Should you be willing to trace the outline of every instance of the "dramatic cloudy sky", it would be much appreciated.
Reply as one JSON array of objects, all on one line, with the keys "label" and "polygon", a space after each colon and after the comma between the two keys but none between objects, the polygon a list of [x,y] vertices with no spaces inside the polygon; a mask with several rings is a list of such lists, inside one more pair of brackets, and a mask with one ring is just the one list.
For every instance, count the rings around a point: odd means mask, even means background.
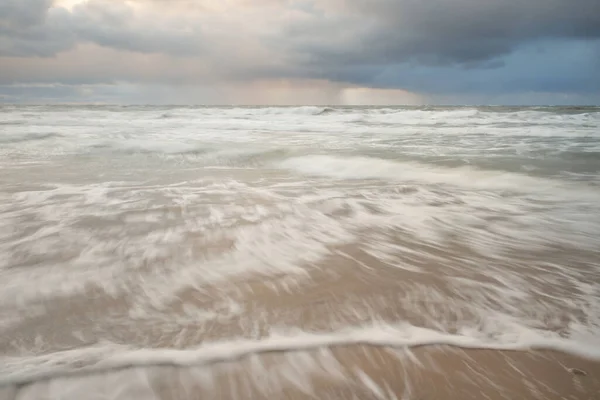
[{"label": "dramatic cloudy sky", "polygon": [[238,104],[455,104],[600,104],[600,0],[84,0],[0,0],[0,102],[76,102]]}]

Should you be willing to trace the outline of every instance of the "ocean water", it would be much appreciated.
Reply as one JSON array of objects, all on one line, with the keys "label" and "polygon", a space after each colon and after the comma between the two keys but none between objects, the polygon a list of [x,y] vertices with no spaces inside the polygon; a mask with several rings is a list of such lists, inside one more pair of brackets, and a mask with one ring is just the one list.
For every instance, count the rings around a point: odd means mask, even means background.
[{"label": "ocean water", "polygon": [[[79,398],[91,382],[64,384],[70,376],[119,370],[125,367],[186,366],[197,368],[206,388],[214,387],[215,367],[249,357],[252,384],[265,374],[261,356],[277,351],[287,357],[278,377],[262,382],[263,395],[289,384],[307,391],[313,374],[331,374],[342,369],[330,356],[308,362],[303,352],[356,344],[408,349],[429,344],[502,350],[552,349],[600,361],[600,108],[507,108],[503,107],[451,108],[300,107],[262,108],[224,107],[0,106],[0,389],[44,379],[63,379],[61,387],[71,390],[51,398]],[[372,381],[362,374],[364,386],[380,394]]]}]

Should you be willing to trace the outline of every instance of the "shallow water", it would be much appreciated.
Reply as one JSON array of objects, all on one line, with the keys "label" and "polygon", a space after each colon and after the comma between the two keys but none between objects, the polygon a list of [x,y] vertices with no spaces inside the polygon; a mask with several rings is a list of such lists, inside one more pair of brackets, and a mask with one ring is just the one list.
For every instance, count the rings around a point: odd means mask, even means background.
[{"label": "shallow water", "polygon": [[428,343],[491,349],[552,349],[600,360],[600,108],[334,108],[312,107],[269,108],[2,106],[0,110],[0,358],[0,385],[23,383],[42,377],[63,376],[82,369],[106,371],[125,366],[168,364],[201,366],[275,350],[292,352],[357,343],[404,348]]}]

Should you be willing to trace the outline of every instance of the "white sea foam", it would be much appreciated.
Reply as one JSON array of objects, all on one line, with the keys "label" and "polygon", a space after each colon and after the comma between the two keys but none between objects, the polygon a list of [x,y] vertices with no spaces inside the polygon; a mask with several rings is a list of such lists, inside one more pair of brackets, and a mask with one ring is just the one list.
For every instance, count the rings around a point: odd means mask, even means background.
[{"label": "white sea foam", "polygon": [[33,133],[24,134],[20,135],[0,135],[0,143],[5,144],[14,144],[32,141],[41,141],[55,138],[59,138],[62,136],[59,134],[50,132],[48,133],[37,133],[33,132]]},{"label": "white sea foam", "polygon": [[141,153],[153,153],[176,154],[197,153],[207,150],[205,144],[173,140],[169,141],[165,140],[145,140],[139,139],[135,140],[129,139],[122,139],[105,142],[100,142],[92,145],[92,147],[98,150],[108,152]]},{"label": "white sea foam", "polygon": [[600,360],[600,342],[586,342],[574,341],[544,332],[512,326],[510,331],[504,331],[492,338],[479,336],[476,331],[465,328],[462,333],[453,335],[411,325],[377,325],[346,329],[340,332],[326,333],[296,332],[292,333],[273,333],[269,337],[258,340],[248,340],[244,339],[206,344],[196,349],[177,350],[169,349],[133,349],[126,346],[111,344],[102,344],[92,347],[58,352],[46,355],[25,358],[3,357],[3,366],[0,370],[0,385],[25,383],[34,380],[76,374],[84,374],[127,367],[161,365],[193,366],[232,361],[255,354],[274,352],[290,352],[306,350],[315,350],[326,347],[362,344],[375,346],[398,347],[411,347],[433,345],[447,345],[470,349],[491,349],[517,351],[543,349],[560,351],[595,360]]},{"label": "white sea foam", "polygon": [[500,171],[486,171],[469,167],[443,168],[411,162],[401,162],[390,160],[367,157],[345,157],[321,155],[307,156],[287,159],[279,163],[279,166],[305,174],[343,179],[371,179],[388,180],[407,183],[432,184],[446,184],[470,188],[527,191],[538,188],[545,189],[562,186],[559,182]]},{"label": "white sea foam", "polygon": [[282,115],[319,115],[323,114],[327,112],[334,112],[336,109],[327,107],[307,106],[302,106],[300,107],[279,107],[259,108],[249,109],[248,114],[255,115],[271,115],[275,114]]},{"label": "white sea foam", "polygon": [[[290,107],[266,108],[49,108],[8,107],[0,112],[0,166],[0,329],[13,335],[0,341],[14,357],[1,359],[4,382],[25,381],[37,375],[63,374],[76,366],[104,369],[133,364],[205,364],[273,351],[299,350],[356,343],[402,347],[442,343],[459,346],[506,349],[551,348],[597,359],[600,320],[599,249],[600,223],[599,160],[593,156],[600,145],[600,112],[557,110],[434,109]],[[257,299],[301,296],[308,287],[320,294],[314,309],[323,306],[322,333],[298,332],[253,341],[233,338],[298,323],[297,308],[264,310]],[[326,284],[337,285],[337,279],[375,279],[381,271],[390,287],[380,294],[365,282],[366,295],[329,305],[326,289],[314,277],[327,277]],[[185,350],[152,350],[158,341],[180,347],[199,344],[212,325],[225,329],[229,341]],[[340,326],[357,324],[386,315],[394,323],[406,316],[409,322],[437,330],[390,324],[336,331]],[[65,303],[76,305],[64,327],[51,325]],[[81,346],[106,338],[124,345],[107,344],[53,353],[70,346]]]}]

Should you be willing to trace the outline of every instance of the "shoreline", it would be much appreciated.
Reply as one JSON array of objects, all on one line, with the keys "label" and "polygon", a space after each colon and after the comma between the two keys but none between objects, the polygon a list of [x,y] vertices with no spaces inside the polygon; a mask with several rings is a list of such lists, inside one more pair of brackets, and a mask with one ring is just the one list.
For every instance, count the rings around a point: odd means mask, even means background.
[{"label": "shoreline", "polygon": [[[591,360],[552,350],[522,351],[467,349],[443,345],[433,345],[414,348],[396,348],[359,344],[347,344],[328,347],[322,347],[293,351],[277,350],[202,366],[125,366],[111,371],[81,372],[77,375],[54,377],[34,381],[0,385],[0,400],[50,399],[50,393],[63,390],[72,394],[73,399],[95,390],[125,392],[139,393],[149,390],[155,398],[169,400],[206,397],[211,398],[234,399],[240,397],[233,389],[242,387],[243,398],[278,398],[287,399],[322,398],[349,398],[348,394],[359,395],[359,399],[382,398],[442,400],[450,398],[525,399],[592,399],[595,394],[600,393],[600,360]],[[120,395],[112,398],[138,398]]]},{"label": "shoreline", "polygon": [[[533,336],[530,330],[520,341],[505,343],[487,343],[474,337],[448,334],[425,328],[402,324],[394,325],[374,325],[366,326],[329,333],[300,332],[295,334],[274,334],[256,340],[244,339],[209,342],[205,345],[190,349],[151,348],[133,349],[118,345],[112,348],[99,346],[93,346],[74,350],[77,354],[73,356],[71,350],[53,352],[35,357],[36,363],[30,364],[31,373],[10,373],[6,376],[17,375],[13,378],[0,376],[0,387],[6,385],[24,385],[37,381],[108,372],[127,368],[152,367],[208,367],[225,363],[240,362],[248,358],[280,353],[284,354],[318,350],[324,348],[331,350],[353,346],[363,346],[371,348],[414,349],[443,346],[459,350],[514,352],[521,353],[547,351],[560,353],[600,363],[600,349],[577,344],[572,341],[556,337]],[[50,364],[51,370],[42,370],[36,373],[36,365]]]}]

